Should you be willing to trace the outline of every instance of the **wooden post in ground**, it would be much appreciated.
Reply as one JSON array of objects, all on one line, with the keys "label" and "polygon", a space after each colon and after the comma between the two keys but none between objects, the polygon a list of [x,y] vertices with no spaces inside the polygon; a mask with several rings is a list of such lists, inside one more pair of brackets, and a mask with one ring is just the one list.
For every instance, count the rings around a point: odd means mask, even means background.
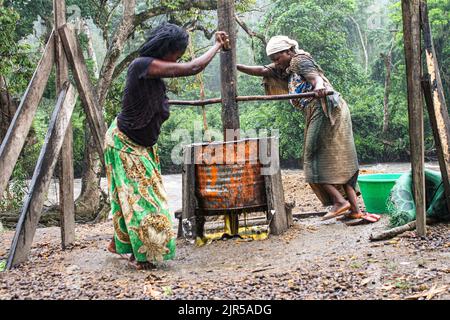
[{"label": "wooden post in ground", "polygon": [[30,251],[35,232],[41,215],[43,206],[56,164],[63,142],[67,128],[71,118],[77,95],[74,87],[68,83],[60,94],[50,122],[43,146],[41,150],[32,180],[29,193],[25,200],[19,220],[17,224],[7,263],[7,268],[10,269],[17,264],[25,261]]},{"label": "wooden post in ground", "polygon": [[78,41],[72,31],[71,32],[66,24],[57,30],[61,38],[66,55],[71,67],[79,94],[84,107],[90,128],[94,138],[99,156],[104,167],[105,165],[103,148],[105,135],[107,130],[105,120],[102,111],[99,106],[97,100],[97,95],[90,79],[86,64]]},{"label": "wooden post in ground", "polygon": [[[218,0],[217,10],[218,18],[218,30],[224,31],[229,35],[230,45],[230,50],[222,50],[220,57],[221,83],[222,109],[222,121],[224,136],[224,141],[235,140],[239,140],[239,133],[240,125],[238,104],[236,100],[237,94],[236,42],[235,4],[233,0]],[[234,235],[238,234],[239,224],[239,217],[236,213],[231,215],[226,215],[224,219],[229,219],[231,228],[230,232]],[[231,158],[230,149],[227,148],[226,157]]]},{"label": "wooden post in ground", "polygon": [[[73,135],[71,122],[69,122],[61,151],[59,165],[60,169],[59,176],[59,199],[61,215],[60,217],[61,235],[61,242],[63,250],[75,241],[75,219],[74,196],[74,182],[73,159]],[[59,34],[55,31],[55,53],[56,75],[56,91],[58,96],[63,87],[64,83],[69,80],[68,63]],[[66,23],[66,11],[65,0],[54,0],[53,4],[55,21],[54,24],[56,30]]]},{"label": "wooden post in ground", "polygon": [[424,94],[429,114],[430,121],[432,127],[442,176],[448,211],[450,214],[450,185],[449,181],[450,173],[450,121],[445,99],[443,89],[438,63],[435,50],[432,39],[431,27],[428,17],[427,5],[425,1],[421,1],[421,8],[420,12],[423,37],[424,38],[426,62],[428,74],[424,79],[423,86]]},{"label": "wooden post in ground", "polygon": [[54,43],[54,33],[52,32],[46,46],[42,57],[36,69],[12,121],[0,147],[0,200],[3,196],[3,194],[7,187],[14,168],[32,124],[33,119],[47,83],[54,61],[55,50]]},{"label": "wooden post in ground", "polygon": [[[183,147],[183,153],[184,161],[183,165],[182,184],[182,218],[180,221],[181,224],[183,220],[187,220],[192,224],[192,229],[193,234],[191,235],[194,239],[197,235],[196,229],[197,231],[196,211],[197,203],[195,193],[195,172],[194,153],[195,147],[190,145]],[[184,236],[190,236],[189,234]]]},{"label": "wooden post in ground", "polygon": [[287,214],[285,204],[284,192],[282,183],[281,170],[279,163],[279,150],[278,146],[279,142],[277,137],[267,138],[268,148],[266,149],[271,151],[269,156],[270,162],[268,165],[272,167],[271,171],[266,165],[264,168],[267,203],[269,213],[274,212],[274,214],[271,218],[270,227],[270,234],[279,235],[287,231],[293,222],[292,211]]},{"label": "wooden post in ground", "polygon": [[413,182],[413,189],[416,208],[417,234],[420,236],[426,236],[426,218],[425,214],[426,210],[425,191],[424,162],[424,141],[423,118],[423,105],[421,83],[421,48],[420,25],[420,0],[402,0],[402,7],[404,40],[408,94],[409,133],[410,137],[411,159]]}]

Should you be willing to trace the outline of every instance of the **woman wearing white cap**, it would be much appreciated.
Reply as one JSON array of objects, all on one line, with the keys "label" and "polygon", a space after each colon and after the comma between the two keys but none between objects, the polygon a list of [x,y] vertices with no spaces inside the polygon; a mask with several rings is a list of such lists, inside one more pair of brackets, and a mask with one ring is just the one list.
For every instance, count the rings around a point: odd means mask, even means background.
[{"label": "woman wearing white cap", "polygon": [[326,96],[326,91],[335,91],[321,69],[315,62],[309,53],[298,49],[298,42],[285,36],[275,36],[267,43],[266,52],[273,63],[267,66],[253,66],[237,65],[238,70],[247,74],[265,77],[266,90],[270,89],[270,85],[275,83],[279,89],[268,94],[281,93],[284,84],[285,93],[293,94],[309,92],[316,92],[316,98],[298,99],[290,100],[293,106],[303,111],[306,121],[304,139],[303,155],[305,178],[321,201],[326,206],[334,206],[323,219],[330,219],[347,213],[350,218],[359,218],[363,216],[357,204],[356,184],[359,172],[358,161],[353,136],[350,112],[346,103],[337,91],[331,96]]}]

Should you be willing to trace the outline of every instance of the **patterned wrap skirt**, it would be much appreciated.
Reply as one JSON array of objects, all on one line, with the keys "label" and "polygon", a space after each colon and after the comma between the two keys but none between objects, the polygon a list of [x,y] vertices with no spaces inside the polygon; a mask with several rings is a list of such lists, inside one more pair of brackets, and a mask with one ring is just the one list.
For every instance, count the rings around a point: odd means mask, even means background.
[{"label": "patterned wrap skirt", "polygon": [[304,111],[306,123],[305,127],[303,155],[303,163],[306,181],[311,187],[324,206],[328,206],[333,204],[333,200],[327,192],[322,188],[321,184],[329,184],[333,185],[345,196],[343,185],[349,184],[359,193],[357,182],[359,171],[358,160],[353,135],[351,117],[349,109],[346,102],[341,97],[337,107],[331,107],[327,110],[323,108],[320,100],[315,100],[308,104]]},{"label": "patterned wrap skirt", "polygon": [[117,128],[117,118],[108,129],[105,140],[105,159],[114,229],[114,236],[117,253],[122,254],[133,253],[138,262],[156,262],[175,258],[175,240],[172,228],[171,216],[168,209],[166,192],[163,186],[157,145],[150,147],[143,147],[133,142],[122,132]]}]

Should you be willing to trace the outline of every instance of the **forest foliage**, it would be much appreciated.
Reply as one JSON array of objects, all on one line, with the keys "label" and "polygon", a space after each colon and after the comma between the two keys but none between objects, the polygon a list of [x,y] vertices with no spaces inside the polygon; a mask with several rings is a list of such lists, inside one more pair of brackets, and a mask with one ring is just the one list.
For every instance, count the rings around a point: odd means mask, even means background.
[{"label": "forest foliage", "polygon": [[[326,75],[348,103],[352,114],[354,136],[360,163],[366,163],[409,160],[408,151],[409,146],[404,53],[402,37],[401,1],[345,0],[260,0],[239,1],[239,15],[252,31],[268,39],[272,36],[282,34],[296,39],[303,50],[310,52],[325,71]],[[7,85],[8,95],[17,102],[25,91],[49,34],[52,22],[52,1],[0,0],[0,74]],[[284,165],[299,165],[302,151],[304,123],[303,115],[286,102],[240,103],[240,118],[242,129],[278,129],[280,134],[280,153]],[[165,20],[183,23],[197,19],[196,31],[191,34],[197,56],[213,43],[213,39],[205,37],[205,30],[214,30],[216,23],[214,12],[206,13],[194,10],[181,17],[169,14],[152,18],[129,39],[122,53],[124,57],[140,46],[151,28]],[[450,47],[449,34],[450,2],[443,0],[428,0],[434,40],[447,100],[449,106],[450,62]],[[179,172],[180,167],[171,162],[171,151],[180,141],[172,138],[172,133],[177,129],[186,129],[193,133],[195,123],[203,123],[201,108],[173,106],[169,120],[164,124],[159,141],[163,172]],[[31,177],[56,98],[53,73],[32,128],[36,141],[27,145],[14,174],[16,178]],[[110,6],[117,6],[106,24],[100,27],[107,13],[92,0],[75,1],[67,0],[68,7],[78,5],[80,17],[90,20],[98,28],[92,31],[101,37],[101,28],[113,28],[120,20],[120,1],[109,1]],[[238,63],[253,64],[267,64],[263,41],[238,29]],[[85,145],[85,115],[79,102],[73,115],[75,175],[80,177],[83,167],[83,156]],[[126,69],[112,82],[104,107],[104,113],[109,125],[120,110],[121,99],[126,77]],[[199,99],[199,83],[196,77],[168,81],[171,98],[193,100]],[[206,97],[220,97],[219,58],[215,59],[202,75],[206,88]],[[239,74],[238,85],[239,95],[255,95],[264,93],[261,79]],[[221,111],[219,106],[207,107],[208,127],[221,131]],[[434,145],[427,117],[425,124],[427,157],[434,158]],[[390,85],[386,89],[386,57],[390,58]],[[138,8],[145,8],[151,1],[138,1]],[[87,52],[87,40],[81,35],[80,39]],[[167,5],[176,6],[178,1],[165,1]],[[102,48],[96,48],[100,53],[96,56],[102,59]],[[93,70],[93,62],[88,59],[89,67]],[[387,91],[389,100],[386,108],[385,101]],[[187,52],[184,59],[192,58]]]}]

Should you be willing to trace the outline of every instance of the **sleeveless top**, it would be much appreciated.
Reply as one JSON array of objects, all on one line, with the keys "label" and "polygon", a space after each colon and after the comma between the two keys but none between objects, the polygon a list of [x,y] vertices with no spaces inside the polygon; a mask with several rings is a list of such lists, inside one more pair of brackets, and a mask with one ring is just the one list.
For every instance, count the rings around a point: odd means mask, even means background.
[{"label": "sleeveless top", "polygon": [[132,62],[128,69],[126,83],[122,100],[122,109],[117,119],[118,128],[134,142],[145,147],[153,146],[157,142],[160,132],[161,125],[169,118],[170,113],[165,84],[161,78],[150,78],[148,75],[148,69],[155,58],[147,57],[139,57]]}]

